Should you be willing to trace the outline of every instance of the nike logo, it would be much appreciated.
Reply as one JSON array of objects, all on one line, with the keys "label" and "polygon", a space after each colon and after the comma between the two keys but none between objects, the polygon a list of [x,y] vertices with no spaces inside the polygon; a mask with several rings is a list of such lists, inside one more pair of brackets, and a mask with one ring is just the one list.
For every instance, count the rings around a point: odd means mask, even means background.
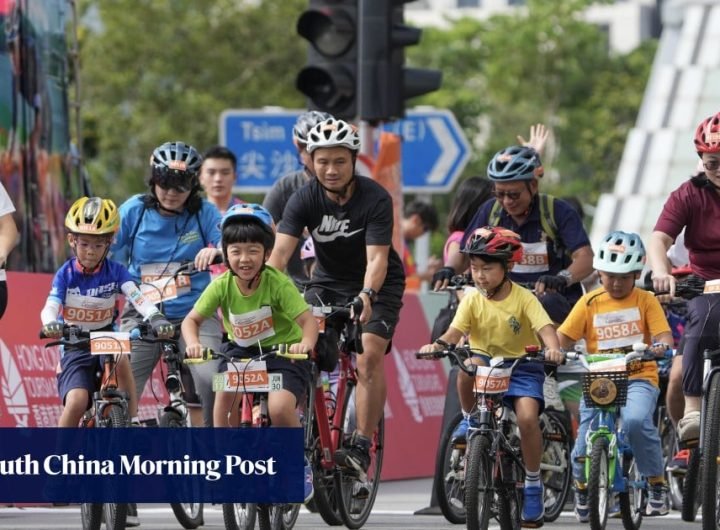
[{"label": "nike logo", "polygon": [[333,241],[340,237],[350,237],[364,230],[363,228],[348,232],[350,220],[346,219],[340,220],[331,215],[324,215],[320,225],[314,229],[311,234],[314,240],[318,242],[328,242]]}]

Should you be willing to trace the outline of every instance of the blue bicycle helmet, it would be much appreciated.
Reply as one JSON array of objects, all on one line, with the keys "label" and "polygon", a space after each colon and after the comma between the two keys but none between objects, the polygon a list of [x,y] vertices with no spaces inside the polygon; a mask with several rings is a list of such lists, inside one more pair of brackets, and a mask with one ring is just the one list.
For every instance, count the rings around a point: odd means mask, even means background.
[{"label": "blue bicycle helmet", "polygon": [[533,148],[521,146],[511,146],[503,149],[494,155],[487,168],[488,177],[495,182],[526,181],[542,177],[544,172],[539,155]]},{"label": "blue bicycle helmet", "polygon": [[270,213],[262,205],[251,203],[246,203],[242,204],[235,204],[228,209],[222,218],[220,227],[222,231],[228,222],[235,221],[252,219],[261,224],[274,233],[275,227],[273,219]]}]

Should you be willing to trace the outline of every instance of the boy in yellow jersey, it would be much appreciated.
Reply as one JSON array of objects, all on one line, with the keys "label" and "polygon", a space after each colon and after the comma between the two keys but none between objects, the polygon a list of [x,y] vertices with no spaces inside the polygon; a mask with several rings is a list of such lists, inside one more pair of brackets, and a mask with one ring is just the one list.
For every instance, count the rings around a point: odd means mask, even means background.
[{"label": "boy in yellow jersey", "polygon": [[[563,358],[551,320],[534,294],[509,280],[508,271],[522,259],[523,248],[519,237],[516,233],[502,227],[484,227],[476,230],[468,240],[463,251],[470,256],[470,268],[477,290],[464,296],[449,329],[438,340],[456,344],[467,334],[471,348],[480,350],[486,354],[474,356],[469,362],[480,365],[487,364],[490,357],[519,357],[525,354],[525,346],[539,343],[538,334],[546,346],[545,355],[547,360],[558,363]],[[524,527],[542,527],[544,517],[543,486],[540,476],[540,463],[542,452],[542,439],[538,418],[544,406],[543,392],[544,372],[542,363],[524,363],[517,366],[513,372],[505,398],[514,409],[521,437],[521,448],[526,474],[522,520]],[[465,438],[469,427],[474,427],[471,412],[475,405],[473,393],[473,378],[463,372],[458,375],[457,386],[464,418],[453,434],[453,439],[457,441]],[[442,348],[437,342],[423,346],[420,351],[431,352]]]},{"label": "boy in yellow jersey", "polygon": [[[576,341],[585,338],[589,353],[630,352],[634,343],[654,344],[653,349],[660,356],[673,344],[672,334],[661,305],[652,294],[634,286],[645,263],[645,249],[638,234],[616,231],[609,234],[600,245],[594,259],[594,267],[599,273],[602,286],[586,294],[577,302],[564,322],[558,329],[559,344],[565,349],[571,349]],[[647,477],[651,486],[646,515],[666,515],[668,511],[668,498],[660,439],[652,417],[659,393],[657,366],[654,361],[646,361],[630,372],[626,406],[621,409],[623,425],[640,472]],[[573,474],[576,482],[575,509],[577,519],[581,522],[588,522],[589,516],[583,464],[576,459],[586,453],[585,435],[594,413],[580,401],[580,423],[572,456]]]}]

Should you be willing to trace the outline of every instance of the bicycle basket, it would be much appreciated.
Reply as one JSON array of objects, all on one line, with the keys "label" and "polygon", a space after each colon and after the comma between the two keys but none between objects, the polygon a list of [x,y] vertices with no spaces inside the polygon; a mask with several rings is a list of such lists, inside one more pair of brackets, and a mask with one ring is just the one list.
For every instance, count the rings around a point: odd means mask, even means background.
[{"label": "bicycle basket", "polygon": [[610,406],[624,406],[626,403],[627,395],[628,375],[626,371],[612,371],[608,372],[590,372],[582,374],[582,379],[583,395],[586,406],[590,408],[598,408]]}]

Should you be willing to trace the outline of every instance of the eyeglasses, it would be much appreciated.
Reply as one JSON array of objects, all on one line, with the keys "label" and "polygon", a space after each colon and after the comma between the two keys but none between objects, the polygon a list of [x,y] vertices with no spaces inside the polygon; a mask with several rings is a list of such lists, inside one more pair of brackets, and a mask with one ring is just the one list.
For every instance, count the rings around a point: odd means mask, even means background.
[{"label": "eyeglasses", "polygon": [[703,161],[703,165],[706,170],[711,171],[715,171],[719,169],[720,167],[720,160],[709,160],[704,162]]},{"label": "eyeglasses", "polygon": [[167,191],[172,189],[179,193],[184,193],[188,192],[192,189],[187,186],[177,184],[163,183],[157,182],[156,184],[162,189]]},{"label": "eyeglasses", "polygon": [[514,201],[518,200],[521,196],[523,192],[521,191],[508,192],[498,191],[494,191],[495,198],[500,201],[507,197],[509,200]]}]

